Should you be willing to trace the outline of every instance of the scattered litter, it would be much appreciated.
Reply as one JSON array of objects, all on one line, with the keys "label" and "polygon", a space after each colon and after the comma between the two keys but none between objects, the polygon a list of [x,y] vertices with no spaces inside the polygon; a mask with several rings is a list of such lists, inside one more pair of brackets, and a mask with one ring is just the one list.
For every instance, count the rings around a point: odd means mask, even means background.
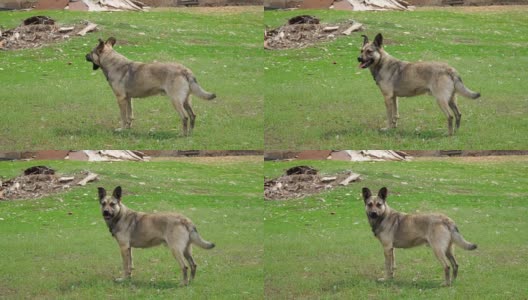
[{"label": "scattered litter", "polygon": [[77,34],[77,35],[82,36],[86,35],[86,33],[94,31],[97,27],[97,24],[89,22],[88,23],[81,31],[80,30]]},{"label": "scattered litter", "polygon": [[301,15],[289,19],[288,23],[275,29],[266,29],[264,33],[264,48],[269,50],[274,49],[284,49],[303,48],[314,44],[320,42],[331,40],[344,35],[349,35],[354,32],[363,30],[363,25],[353,20],[347,20],[343,22],[335,24],[324,24],[315,16]]},{"label": "scattered litter", "polygon": [[[72,32],[83,33],[95,30],[97,25],[89,22],[84,22],[74,25],[65,25],[61,26],[54,20],[49,17],[43,16],[34,16],[26,19],[18,27],[0,32],[0,50],[12,50],[32,48],[38,48],[42,46],[56,42],[62,41],[69,38]],[[87,29],[88,25],[93,27]]]},{"label": "scattered litter", "polygon": [[300,198],[334,188],[341,185],[342,186],[347,185],[351,182],[361,181],[360,175],[350,171],[329,176],[330,175],[321,176],[317,170],[308,166],[297,166],[286,170],[285,174],[277,178],[273,179],[265,180],[264,185],[264,196],[266,200],[282,200]]},{"label": "scattered litter", "polygon": [[65,176],[58,175],[56,171],[46,166],[35,166],[25,170],[23,174],[11,179],[0,181],[0,200],[33,199],[39,198],[64,191],[69,189],[75,185],[84,185],[88,182],[96,180],[98,176],[97,174],[85,171]]},{"label": "scattered litter", "polygon": [[385,150],[343,150],[341,151],[336,151],[331,153],[330,159],[334,160],[357,161],[407,161],[413,158],[403,151]]},{"label": "scattered litter", "polygon": [[401,0],[345,0],[352,6],[351,10],[358,11],[389,10],[413,10],[415,6],[411,6],[407,1]]},{"label": "scattered litter", "polygon": [[94,173],[89,172],[86,176],[86,177],[82,179],[82,180],[77,183],[77,185],[84,186],[89,182],[96,180],[98,177],[98,175]]}]

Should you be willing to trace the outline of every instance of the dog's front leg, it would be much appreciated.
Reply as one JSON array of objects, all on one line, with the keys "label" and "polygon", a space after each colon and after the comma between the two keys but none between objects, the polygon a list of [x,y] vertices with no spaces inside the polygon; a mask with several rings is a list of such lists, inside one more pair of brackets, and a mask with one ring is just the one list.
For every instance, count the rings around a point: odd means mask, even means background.
[{"label": "dog's front leg", "polygon": [[384,247],[385,263],[385,273],[386,279],[392,279],[394,275],[393,266],[394,262],[393,261],[394,258],[393,253],[394,250],[392,246]]},{"label": "dog's front leg", "polygon": [[397,123],[400,117],[399,114],[398,102],[398,98],[395,96],[393,96],[392,99],[393,104],[392,105],[393,111],[392,116],[392,120],[394,128],[398,127],[397,126]]},{"label": "dog's front leg", "polygon": [[393,109],[394,103],[393,98],[396,98],[391,95],[384,95],[386,109],[387,117],[387,128],[382,128],[382,130],[386,130],[391,129],[395,127],[394,116],[394,107]]},{"label": "dog's front leg", "polygon": [[128,107],[127,98],[125,97],[117,96],[117,101],[120,109],[121,121],[121,127],[117,129],[116,130],[116,131],[120,131],[123,129],[129,129],[130,127],[127,121],[127,115]]},{"label": "dog's front leg", "polygon": [[125,244],[121,244],[123,245],[120,245],[120,249],[123,262],[123,271],[124,279],[129,279],[131,276],[131,265],[132,263],[131,250],[130,246]]},{"label": "dog's front leg", "polygon": [[129,97],[126,98],[127,106],[126,117],[126,121],[127,123],[126,128],[131,128],[132,121],[134,120],[133,108],[132,103],[132,99]]}]

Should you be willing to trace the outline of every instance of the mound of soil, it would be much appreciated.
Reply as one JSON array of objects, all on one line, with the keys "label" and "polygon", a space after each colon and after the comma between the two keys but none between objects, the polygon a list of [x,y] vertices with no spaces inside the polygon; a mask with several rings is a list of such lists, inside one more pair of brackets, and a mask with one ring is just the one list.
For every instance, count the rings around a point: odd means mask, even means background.
[{"label": "mound of soil", "polygon": [[15,28],[7,30],[0,30],[0,49],[7,50],[14,50],[32,48],[38,48],[45,45],[69,39],[73,35],[79,34],[90,22],[84,22],[70,26],[61,26],[54,20],[45,16],[33,16],[23,21],[22,24]]},{"label": "mound of soil", "polygon": [[320,23],[319,19],[313,16],[301,15],[292,18],[284,25],[274,29],[266,30],[264,36],[264,49],[286,49],[303,48],[321,42],[330,41],[335,39],[340,36],[350,35],[353,32],[363,30],[363,25],[352,20],[348,20],[340,23],[332,24],[328,24]]},{"label": "mound of soil", "polygon": [[14,178],[4,181],[0,181],[0,200],[33,199],[40,198],[49,195],[65,191],[75,186],[81,185],[85,185],[87,181],[92,181],[97,178],[96,174],[85,171],[70,175],[58,175],[53,169],[43,166],[35,166],[25,170],[24,173]]},{"label": "mound of soil", "polygon": [[286,170],[285,174],[277,178],[273,179],[265,180],[264,185],[264,196],[265,200],[284,200],[304,197],[310,195],[319,193],[326,190],[332,189],[339,186],[343,186],[347,185],[351,182],[361,181],[360,175],[349,171],[342,173],[322,176],[316,169],[306,166],[298,166]]}]

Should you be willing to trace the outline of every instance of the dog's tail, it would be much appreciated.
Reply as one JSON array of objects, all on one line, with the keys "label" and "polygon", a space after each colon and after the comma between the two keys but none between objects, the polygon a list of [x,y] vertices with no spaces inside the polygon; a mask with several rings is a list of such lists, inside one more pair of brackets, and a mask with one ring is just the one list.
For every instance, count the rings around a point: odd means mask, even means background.
[{"label": "dog's tail", "polygon": [[194,75],[189,71],[184,73],[188,80],[190,87],[191,93],[203,99],[207,100],[211,100],[217,97],[214,93],[210,93],[206,91],[198,84],[196,79]]},{"label": "dog's tail", "polygon": [[203,239],[202,238],[198,233],[196,229],[196,228],[193,227],[190,233],[190,239],[192,243],[204,249],[211,249],[215,247],[215,244],[207,241]]},{"label": "dog's tail", "polygon": [[460,247],[466,250],[473,250],[477,248],[477,245],[469,242],[465,240],[461,234],[456,226],[454,226],[454,227],[451,231],[452,239],[455,244]]},{"label": "dog's tail", "polygon": [[455,90],[461,95],[467,98],[474,99],[478,99],[481,95],[481,94],[477,92],[475,92],[469,89],[463,84],[462,80],[459,75],[454,72],[451,75],[454,81],[455,85]]}]

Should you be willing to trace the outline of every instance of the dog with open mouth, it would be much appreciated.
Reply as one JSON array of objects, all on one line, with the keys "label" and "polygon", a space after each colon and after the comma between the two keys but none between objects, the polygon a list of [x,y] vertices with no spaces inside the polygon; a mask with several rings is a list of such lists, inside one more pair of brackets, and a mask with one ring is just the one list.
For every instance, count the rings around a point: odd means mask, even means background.
[{"label": "dog with open mouth", "polygon": [[383,36],[379,32],[371,43],[366,35],[362,35],[363,39],[360,56],[358,58],[359,68],[369,69],[384,98],[387,115],[387,129],[396,128],[399,117],[398,106],[398,97],[411,97],[427,93],[435,97],[438,104],[447,119],[448,134],[452,136],[454,132],[453,125],[453,114],[455,121],[455,131],[460,127],[461,115],[457,102],[456,93],[471,99],[476,99],[480,97],[480,93],[471,91],[463,84],[462,80],[455,69],[444,63],[432,62],[409,62],[398,60],[387,53],[383,47]]}]

